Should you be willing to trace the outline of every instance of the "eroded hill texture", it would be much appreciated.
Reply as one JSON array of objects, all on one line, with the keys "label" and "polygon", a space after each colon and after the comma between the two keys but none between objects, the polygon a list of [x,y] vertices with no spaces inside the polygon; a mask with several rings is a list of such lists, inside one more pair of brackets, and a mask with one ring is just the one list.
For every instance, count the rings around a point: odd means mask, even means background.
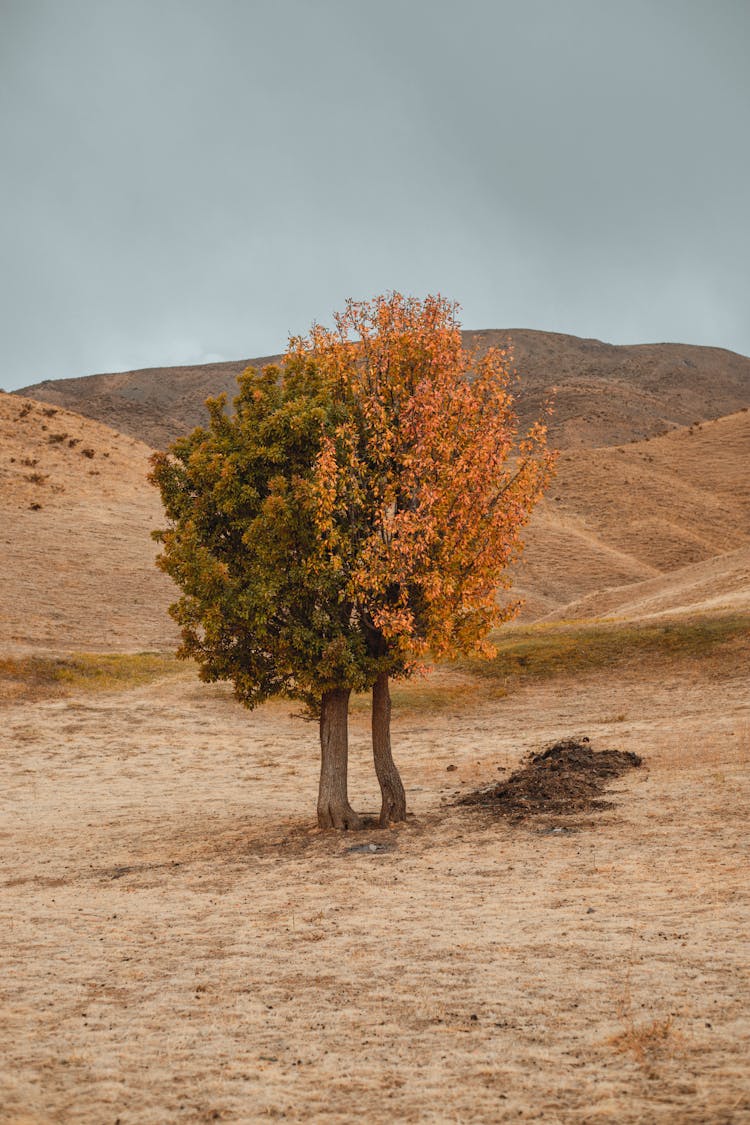
[{"label": "eroded hill texture", "polygon": [[[510,345],[519,377],[521,418],[525,424],[537,417],[552,388],[557,388],[552,431],[555,443],[563,447],[593,447],[646,438],[671,428],[732,413],[747,405],[750,399],[750,358],[721,349],[675,344],[620,346],[555,333],[510,329],[463,333],[467,344],[483,349]],[[247,365],[262,366],[281,357],[271,356],[196,366],[159,368],[48,381],[21,389],[18,394],[65,406],[158,448],[205,420],[204,399],[222,392],[234,395],[237,377]]]},{"label": "eroded hill texture", "polygon": [[[517,587],[527,598],[524,616],[529,620],[551,613],[559,617],[623,614],[633,600],[632,615],[698,608],[707,599],[713,608],[750,604],[750,575],[747,570],[750,541],[750,413],[746,410],[696,426],[682,427],[658,438],[611,447],[561,451],[557,476],[528,529],[526,550],[518,572]],[[642,597],[633,584],[651,582],[642,590],[649,603],[636,607]]]}]

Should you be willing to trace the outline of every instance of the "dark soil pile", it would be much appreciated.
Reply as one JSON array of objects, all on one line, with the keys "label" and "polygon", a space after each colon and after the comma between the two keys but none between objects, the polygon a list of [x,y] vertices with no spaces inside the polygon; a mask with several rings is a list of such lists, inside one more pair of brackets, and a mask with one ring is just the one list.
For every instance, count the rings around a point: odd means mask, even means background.
[{"label": "dark soil pile", "polygon": [[609,781],[642,764],[642,760],[636,753],[613,750],[594,751],[587,738],[562,740],[539,753],[531,755],[524,766],[507,779],[487,788],[477,790],[459,800],[460,805],[483,806],[501,815],[516,819],[549,814],[567,814],[612,807],[612,802],[602,799]]}]

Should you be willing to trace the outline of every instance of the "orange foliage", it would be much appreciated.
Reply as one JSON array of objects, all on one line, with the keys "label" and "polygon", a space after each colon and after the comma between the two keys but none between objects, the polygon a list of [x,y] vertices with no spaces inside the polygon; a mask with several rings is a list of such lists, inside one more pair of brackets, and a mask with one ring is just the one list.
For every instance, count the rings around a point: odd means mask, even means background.
[{"label": "orange foliage", "polygon": [[310,365],[342,406],[341,420],[324,436],[311,483],[317,502],[317,528],[327,567],[341,571],[356,623],[366,631],[372,656],[381,657],[384,670],[406,675],[429,652],[438,657],[490,650],[485,639],[490,628],[515,615],[519,602],[500,603],[497,588],[508,587],[507,566],[522,550],[520,534],[552,471],[554,459],[546,444],[546,426],[540,421],[519,439],[508,351],[492,349],[481,357],[464,349],[454,304],[436,295],[421,301],[395,293],[366,302],[349,301],[331,331],[315,325],[308,338],[292,338],[285,362],[298,370]]}]

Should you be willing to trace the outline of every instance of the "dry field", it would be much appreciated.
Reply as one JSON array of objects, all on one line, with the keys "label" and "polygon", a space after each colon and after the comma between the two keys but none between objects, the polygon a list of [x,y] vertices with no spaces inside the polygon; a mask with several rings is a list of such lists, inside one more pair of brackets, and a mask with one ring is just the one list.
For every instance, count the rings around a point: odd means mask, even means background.
[{"label": "dry field", "polygon": [[[314,830],[318,732],[281,703],[246,713],[223,686],[207,687],[169,655],[176,633],[165,613],[174,591],[156,568],[149,530],[162,522],[156,495],[145,483],[149,446],[57,405],[0,394],[0,884],[0,1122],[25,1125],[167,1125],[171,1122],[486,1122],[738,1124],[750,1122],[750,688],[750,416],[746,411],[620,446],[593,449],[597,435],[619,441],[702,416],[708,387],[723,413],[747,402],[745,368],[711,353],[725,375],[689,381],[693,351],[629,349],[627,378],[616,380],[623,351],[579,340],[592,367],[571,358],[559,421],[566,436],[558,477],[532,522],[516,589],[527,597],[526,624],[507,631],[497,660],[440,670],[394,692],[394,743],[412,813],[403,827],[351,836]],[[615,781],[605,810],[513,820],[457,800],[510,774],[528,753],[571,734],[644,757],[644,765]],[[166,434],[175,419],[142,396],[157,383],[110,376],[100,413],[131,434],[155,418]],[[380,801],[370,761],[366,700],[356,700],[352,716],[351,790],[354,806],[374,814]],[[565,356],[565,338],[532,333],[540,377]],[[197,371],[181,406],[197,411],[206,372]]]},{"label": "dry field", "polygon": [[[283,1120],[333,1122],[626,1122],[735,1123],[750,1121],[750,951],[749,924],[750,706],[746,673],[749,648],[741,621],[712,643],[670,653],[632,647],[628,659],[608,667],[605,654],[571,674],[541,656],[528,675],[445,670],[396,692],[394,735],[413,815],[402,829],[349,835],[315,831],[316,730],[280,703],[248,714],[223,687],[200,686],[190,668],[149,667],[147,684],[39,675],[5,700],[2,715],[2,982],[0,1120],[18,1125]],[[509,821],[483,809],[455,806],[456,797],[515,768],[524,753],[570,733],[644,756],[644,766],[614,782],[612,809],[570,817]],[[366,702],[357,700],[353,712],[351,786],[355,807],[375,812],[377,788],[369,761]]]}]

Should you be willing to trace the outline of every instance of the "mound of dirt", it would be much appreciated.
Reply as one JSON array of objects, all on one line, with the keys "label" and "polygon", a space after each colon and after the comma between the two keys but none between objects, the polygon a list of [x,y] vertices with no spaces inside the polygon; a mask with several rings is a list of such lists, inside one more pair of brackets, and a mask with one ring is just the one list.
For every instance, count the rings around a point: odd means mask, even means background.
[{"label": "mound of dirt", "polygon": [[615,750],[594,751],[587,738],[561,740],[539,753],[530,756],[526,764],[507,779],[487,788],[474,791],[461,799],[458,804],[486,807],[500,815],[518,820],[539,815],[576,813],[612,807],[612,802],[601,799],[609,782],[629,770],[642,765],[642,759],[634,753]]}]

